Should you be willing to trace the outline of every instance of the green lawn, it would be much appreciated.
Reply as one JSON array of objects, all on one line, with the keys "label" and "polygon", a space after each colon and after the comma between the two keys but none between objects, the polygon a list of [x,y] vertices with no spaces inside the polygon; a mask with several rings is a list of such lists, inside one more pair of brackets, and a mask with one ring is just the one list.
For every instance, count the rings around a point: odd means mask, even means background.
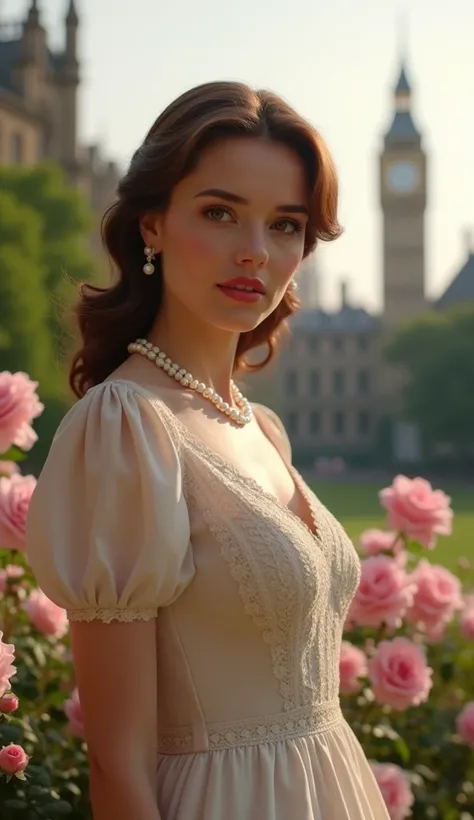
[{"label": "green lawn", "polygon": [[[317,482],[311,486],[321,500],[342,523],[357,546],[359,535],[366,529],[373,527],[384,527],[384,510],[379,506],[378,493],[381,487],[368,483],[343,483],[337,484]],[[430,561],[443,564],[463,577],[464,581],[474,587],[474,489],[466,487],[460,488],[441,487],[452,497],[454,516],[453,535],[449,537],[440,537],[435,550],[426,554]],[[458,563],[460,558],[468,558],[472,569],[460,572]]]}]

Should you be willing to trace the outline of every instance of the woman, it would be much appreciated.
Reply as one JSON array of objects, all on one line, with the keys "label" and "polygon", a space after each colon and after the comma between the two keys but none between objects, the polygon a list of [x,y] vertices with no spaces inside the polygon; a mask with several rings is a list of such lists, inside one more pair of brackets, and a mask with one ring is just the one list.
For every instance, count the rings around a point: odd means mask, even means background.
[{"label": "woman", "polygon": [[338,661],[343,621],[359,578],[358,558],[343,530],[305,485],[291,465],[290,445],[280,422],[270,410],[249,404],[231,379],[249,364],[250,352],[263,347],[263,364],[273,356],[278,332],[297,306],[292,279],[302,259],[321,241],[338,237],[336,171],[321,137],[279,97],[237,83],[207,83],[183,95],[163,112],[134,156],[103,226],[105,243],[119,277],[109,289],[85,288],[77,309],[83,344],[72,365],[71,384],[80,400],[62,422],[31,504],[28,525],[29,557],[39,583],[49,597],[69,612],[72,645],[90,758],[91,794],[95,820],[381,820],[388,816],[363,752],[340,712],[338,700]]}]

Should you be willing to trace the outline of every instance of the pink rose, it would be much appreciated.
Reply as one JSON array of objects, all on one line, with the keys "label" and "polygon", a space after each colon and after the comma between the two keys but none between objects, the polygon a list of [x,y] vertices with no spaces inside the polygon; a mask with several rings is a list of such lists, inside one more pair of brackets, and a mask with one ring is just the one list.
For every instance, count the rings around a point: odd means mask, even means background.
[{"label": "pink rose", "polygon": [[36,479],[32,476],[14,475],[10,478],[0,478],[0,545],[5,548],[12,549],[23,549],[25,544],[26,519],[30,500],[36,485]]},{"label": "pink rose", "polygon": [[404,820],[411,815],[411,807],[414,802],[414,796],[411,789],[410,783],[406,774],[401,768],[394,764],[388,763],[372,763],[371,767],[387,808],[391,820]]},{"label": "pink rose", "polygon": [[348,615],[348,622],[363,626],[380,626],[384,623],[391,627],[399,626],[402,618],[413,601],[414,587],[403,568],[398,561],[386,555],[375,555],[363,560],[361,566],[361,576],[359,586],[351,604]]},{"label": "pink rose", "polygon": [[3,695],[0,699],[0,712],[11,713],[17,710],[19,705],[19,700],[17,696],[12,693],[8,693]]},{"label": "pink rose", "polygon": [[84,726],[82,712],[79,697],[78,690],[74,689],[69,699],[65,701],[64,707],[64,711],[68,719],[68,726],[71,732],[78,737],[84,738]]},{"label": "pink rose", "polygon": [[360,550],[366,555],[374,555],[386,551],[397,553],[403,549],[403,542],[396,532],[377,529],[368,529],[361,534],[360,539]]},{"label": "pink rose", "polygon": [[474,749],[474,701],[467,703],[458,715],[456,721],[456,727],[459,734],[464,743],[465,743]]},{"label": "pink rose", "polygon": [[349,642],[344,640],[341,646],[339,667],[340,679],[340,693],[349,694],[357,692],[361,689],[362,683],[360,679],[367,676],[367,658],[364,652]]},{"label": "pink rose", "polygon": [[37,440],[37,436],[31,426],[31,422],[43,412],[44,406],[39,400],[36,392],[37,382],[32,381],[26,373],[18,372],[13,374],[4,370],[0,375],[0,453],[6,452],[13,444],[24,450],[29,450]]},{"label": "pink rose", "polygon": [[386,704],[399,711],[418,705],[427,699],[432,685],[432,669],[427,666],[426,659],[422,648],[404,637],[398,637],[392,640],[380,642],[374,655],[369,662],[369,675],[375,698],[380,704]]},{"label": "pink rose", "polygon": [[19,474],[20,470],[18,466],[15,462],[2,460],[0,458],[0,476],[5,476],[9,477],[15,474]]},{"label": "pink rose", "polygon": [[431,549],[436,545],[436,535],[450,535],[452,531],[452,524],[453,512],[450,506],[451,499],[443,492],[439,490],[434,490],[429,482],[421,478],[410,479],[399,474],[394,480],[392,486],[384,489],[379,494],[381,504],[387,511],[387,527],[406,533],[410,538]]},{"label": "pink rose", "polygon": [[8,579],[13,578],[21,578],[24,574],[24,570],[20,566],[12,565],[7,565],[6,569],[0,570],[0,593],[4,593],[7,587],[7,583]]},{"label": "pink rose", "polygon": [[434,639],[441,637],[445,626],[453,617],[455,612],[463,608],[462,588],[459,579],[448,570],[441,566],[431,564],[425,560],[421,560],[411,576],[416,588],[413,604],[406,616],[412,623],[419,624],[426,632],[428,636]]},{"label": "pink rose", "polygon": [[27,767],[29,758],[24,749],[20,746],[12,743],[12,744],[3,747],[0,751],[0,770],[8,774],[19,774]]},{"label": "pink rose", "polygon": [[68,627],[68,620],[66,611],[58,606],[47,597],[42,590],[36,589],[31,592],[29,597],[23,606],[36,630],[47,637],[61,638],[66,634]]},{"label": "pink rose", "polygon": [[464,602],[464,606],[460,621],[460,631],[463,636],[469,640],[474,640],[474,595],[465,596]]},{"label": "pink rose", "polygon": [[1,698],[10,687],[10,679],[17,671],[15,666],[12,665],[15,658],[14,645],[12,644],[5,644],[2,639],[3,634],[0,630],[0,696]]}]

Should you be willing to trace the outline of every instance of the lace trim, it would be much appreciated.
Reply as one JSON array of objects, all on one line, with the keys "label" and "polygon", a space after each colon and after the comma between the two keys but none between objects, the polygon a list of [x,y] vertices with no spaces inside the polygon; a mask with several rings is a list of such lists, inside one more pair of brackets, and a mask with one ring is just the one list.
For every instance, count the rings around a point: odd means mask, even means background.
[{"label": "lace trim", "polygon": [[[141,390],[161,417],[165,417],[181,458],[185,494],[190,510],[195,506],[220,545],[221,553],[237,586],[246,613],[253,619],[269,648],[273,674],[278,682],[284,712],[316,702],[329,702],[338,694],[338,657],[344,619],[359,579],[360,563],[355,550],[343,528],[311,491],[296,469],[288,464],[298,488],[307,504],[312,527],[229,461],[207,446],[160,400]],[[227,488],[216,493],[215,481]]]},{"label": "lace trim", "polygon": [[213,751],[238,747],[277,742],[322,733],[342,722],[343,718],[338,699],[332,701],[313,705],[309,712],[307,708],[294,710],[292,712],[226,723],[208,724],[207,729],[207,743],[204,748],[194,748],[192,727],[188,726],[177,729],[160,729],[158,735],[158,754],[186,754],[207,751]]},{"label": "lace trim", "polygon": [[122,622],[131,622],[137,620],[150,620],[157,617],[157,608],[149,608],[141,610],[112,608],[90,608],[84,609],[67,610],[67,613],[69,621],[84,622],[90,622],[95,620],[99,620],[108,623],[114,620]]},{"label": "lace trim", "polygon": [[284,515],[278,502],[269,510],[261,491],[257,494],[247,486],[235,482],[234,466],[215,457],[206,451],[197,454],[207,470],[213,466],[221,477],[233,480],[234,492],[221,496],[219,510],[213,502],[212,484],[195,475],[196,469],[186,470],[184,476],[187,487],[209,528],[219,542],[222,556],[227,562],[231,576],[236,581],[245,611],[254,620],[270,650],[273,674],[278,681],[284,711],[288,712],[315,700],[317,680],[312,673],[313,661],[310,652],[301,651],[309,647],[314,651],[316,634],[321,625],[316,610],[322,604],[325,608],[329,593],[329,574],[327,565],[309,529],[304,526],[296,530],[288,516]]}]

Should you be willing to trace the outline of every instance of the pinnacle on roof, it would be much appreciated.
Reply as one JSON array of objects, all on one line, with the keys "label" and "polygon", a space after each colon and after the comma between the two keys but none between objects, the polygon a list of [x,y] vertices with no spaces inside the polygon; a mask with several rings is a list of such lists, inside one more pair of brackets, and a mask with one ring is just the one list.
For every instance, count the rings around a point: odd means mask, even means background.
[{"label": "pinnacle on roof", "polygon": [[395,94],[409,94],[411,91],[411,87],[407,77],[405,66],[402,62],[399,78],[395,90]]},{"label": "pinnacle on roof", "polygon": [[76,9],[75,0],[70,0],[68,12],[67,13],[66,22],[68,25],[77,26],[79,22],[78,14]]}]

